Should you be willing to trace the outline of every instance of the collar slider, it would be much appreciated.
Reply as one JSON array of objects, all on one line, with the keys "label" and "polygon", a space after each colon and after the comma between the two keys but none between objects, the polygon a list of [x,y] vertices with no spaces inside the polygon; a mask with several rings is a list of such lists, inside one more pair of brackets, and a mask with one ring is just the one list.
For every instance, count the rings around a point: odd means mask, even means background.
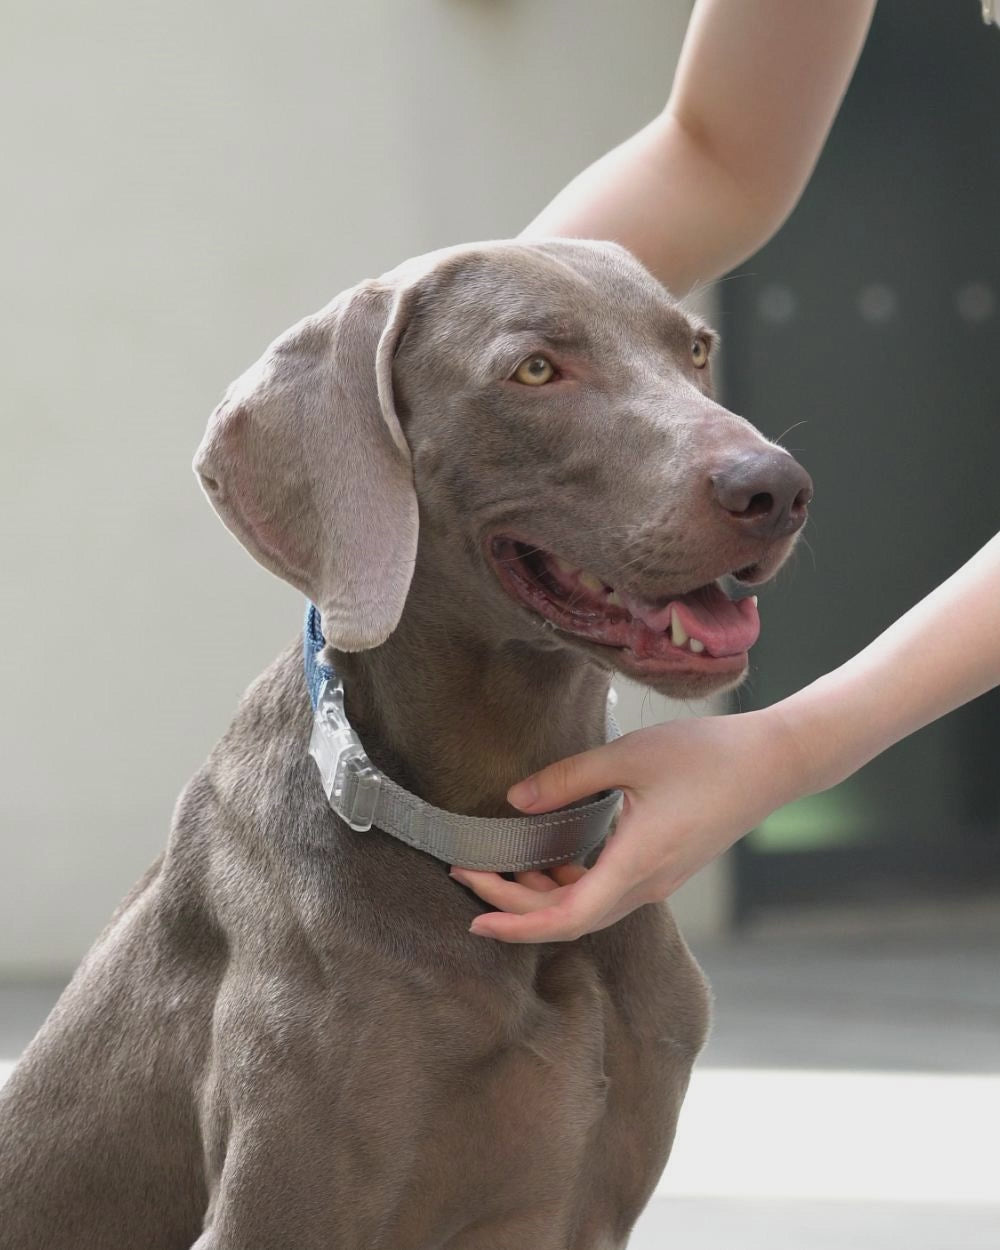
[{"label": "collar slider", "polygon": [[343,682],[335,678],[323,682],[317,699],[309,752],[319,768],[323,788],[332,809],[354,830],[366,833],[372,826],[381,785],[381,775],[372,764],[345,714]]}]

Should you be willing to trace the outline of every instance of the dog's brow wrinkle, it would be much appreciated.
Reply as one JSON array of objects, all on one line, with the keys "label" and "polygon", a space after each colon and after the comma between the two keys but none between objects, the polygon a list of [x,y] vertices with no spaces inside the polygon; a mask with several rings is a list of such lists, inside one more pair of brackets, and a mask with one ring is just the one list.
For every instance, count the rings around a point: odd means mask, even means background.
[{"label": "dog's brow wrinkle", "polygon": [[506,332],[494,343],[486,361],[487,372],[491,374],[497,371],[512,368],[525,356],[533,351],[544,351],[547,346],[553,350],[583,355],[593,351],[593,345],[587,337],[566,334],[561,336],[529,327],[517,332]]},{"label": "dog's brow wrinkle", "polygon": [[564,344],[590,344],[591,337],[587,330],[580,324],[564,318],[555,319],[541,315],[524,314],[503,321],[498,328],[501,333],[512,335],[530,335],[543,337],[553,343]]},{"label": "dog's brow wrinkle", "polygon": [[712,338],[711,333],[708,328],[693,318],[680,314],[676,319],[672,318],[662,323],[661,340],[666,343],[669,347],[687,350],[691,339],[698,335]]}]

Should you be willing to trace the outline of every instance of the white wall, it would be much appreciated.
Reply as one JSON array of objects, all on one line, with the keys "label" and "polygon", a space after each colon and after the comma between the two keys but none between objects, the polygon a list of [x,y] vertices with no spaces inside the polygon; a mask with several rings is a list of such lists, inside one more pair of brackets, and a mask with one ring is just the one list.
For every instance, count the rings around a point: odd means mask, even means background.
[{"label": "white wall", "polygon": [[0,46],[1,270],[3,567],[0,582],[0,974],[58,973],[75,963],[123,892],[163,845],[175,796],[227,722],[240,691],[299,627],[301,599],[254,564],[226,534],[200,495],[188,466],[208,414],[224,387],[276,333],[350,283],[412,254],[457,240],[513,234],[585,163],[654,114],[665,97],[689,6],[660,0],[368,0],[364,3],[160,0],[7,0]]}]

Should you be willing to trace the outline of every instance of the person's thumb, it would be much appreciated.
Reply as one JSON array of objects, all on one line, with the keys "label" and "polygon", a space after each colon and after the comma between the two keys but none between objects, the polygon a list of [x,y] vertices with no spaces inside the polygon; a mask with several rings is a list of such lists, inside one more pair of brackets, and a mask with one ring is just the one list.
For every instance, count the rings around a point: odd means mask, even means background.
[{"label": "person's thumb", "polygon": [[615,742],[557,761],[516,784],[508,791],[507,798],[511,805],[523,811],[548,811],[603,790],[613,788],[618,784],[613,765],[618,756]]}]

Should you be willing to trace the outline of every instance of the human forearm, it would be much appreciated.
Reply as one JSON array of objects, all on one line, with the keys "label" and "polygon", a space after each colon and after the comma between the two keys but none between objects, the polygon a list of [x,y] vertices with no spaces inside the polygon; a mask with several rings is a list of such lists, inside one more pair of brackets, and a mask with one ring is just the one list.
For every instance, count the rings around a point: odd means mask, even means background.
[{"label": "human forearm", "polygon": [[998,534],[971,560],[891,626],[863,651],[835,670],[765,712],[794,740],[800,764],[792,783],[797,793],[810,793],[834,785],[900,739],[1000,683],[1000,538]]},{"label": "human forearm", "polygon": [[696,282],[711,279],[743,260],[771,236],[794,206],[813,167],[851,75],[869,23],[875,0],[840,0],[834,5],[803,4],[801,0],[761,0],[736,5],[730,0],[699,0],[693,15],[668,102],[662,114],[575,179],[527,228],[526,234],[554,234],[615,239],[631,249],[670,289],[682,295]]},{"label": "human forearm", "polygon": [[754,200],[752,188],[737,183],[728,172],[674,117],[665,112],[576,177],[522,233],[527,236],[553,235],[612,239],[630,250],[679,298],[699,284],[729,270],[763,245],[784,219],[768,205]]}]

